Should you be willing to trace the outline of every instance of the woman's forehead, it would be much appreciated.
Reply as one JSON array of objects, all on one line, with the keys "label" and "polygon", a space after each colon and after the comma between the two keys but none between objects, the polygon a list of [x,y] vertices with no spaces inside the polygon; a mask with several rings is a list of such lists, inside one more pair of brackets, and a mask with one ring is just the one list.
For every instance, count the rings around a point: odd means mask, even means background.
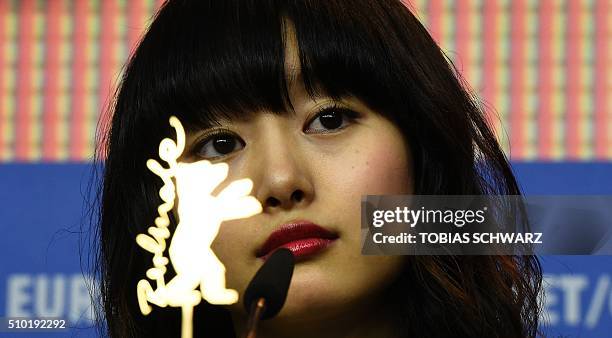
[{"label": "woman's forehead", "polygon": [[284,55],[284,71],[286,80],[289,85],[297,80],[301,80],[301,68],[302,70],[299,54],[299,47],[294,25],[289,19],[285,19],[283,24],[284,30],[283,29]]}]

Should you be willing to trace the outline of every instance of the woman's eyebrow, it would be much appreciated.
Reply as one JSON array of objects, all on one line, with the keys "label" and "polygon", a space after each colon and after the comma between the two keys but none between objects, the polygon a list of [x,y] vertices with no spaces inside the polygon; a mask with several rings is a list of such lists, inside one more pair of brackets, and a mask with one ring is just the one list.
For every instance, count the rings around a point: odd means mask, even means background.
[{"label": "woman's eyebrow", "polygon": [[193,135],[201,133],[203,131],[219,127],[222,127],[227,124],[232,123],[233,118],[229,117],[213,118],[208,118],[204,120],[198,121],[188,126],[186,126],[185,131],[189,134]]},{"label": "woman's eyebrow", "polygon": [[227,124],[231,124],[237,122],[245,122],[250,120],[255,116],[255,112],[247,108],[236,107],[235,109],[224,111],[218,111],[214,113],[209,115],[209,117],[196,127],[200,129],[205,128],[209,128],[220,127]]}]

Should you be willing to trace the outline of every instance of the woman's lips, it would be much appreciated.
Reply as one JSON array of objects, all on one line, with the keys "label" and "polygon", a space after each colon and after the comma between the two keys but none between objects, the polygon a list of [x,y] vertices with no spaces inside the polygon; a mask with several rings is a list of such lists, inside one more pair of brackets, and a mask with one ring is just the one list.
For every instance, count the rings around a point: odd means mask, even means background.
[{"label": "woman's lips", "polygon": [[256,254],[259,258],[267,259],[270,254],[279,248],[288,248],[298,260],[315,254],[323,250],[339,237],[338,235],[325,229],[320,226],[308,221],[297,221],[282,225],[272,233],[261,247]]}]

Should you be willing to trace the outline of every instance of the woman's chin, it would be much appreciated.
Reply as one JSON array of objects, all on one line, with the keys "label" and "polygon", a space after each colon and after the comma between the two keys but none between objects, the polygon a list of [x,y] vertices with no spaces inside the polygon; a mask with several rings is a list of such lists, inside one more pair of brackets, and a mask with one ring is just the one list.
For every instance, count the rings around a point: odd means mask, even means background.
[{"label": "woman's chin", "polygon": [[346,310],[346,306],[345,302],[350,298],[346,293],[351,291],[342,285],[342,281],[337,279],[332,280],[330,274],[314,266],[301,266],[297,265],[294,274],[289,291],[284,305],[281,311],[278,315],[279,320],[295,321],[312,320],[316,320],[331,316],[338,312],[342,312],[342,309]]}]

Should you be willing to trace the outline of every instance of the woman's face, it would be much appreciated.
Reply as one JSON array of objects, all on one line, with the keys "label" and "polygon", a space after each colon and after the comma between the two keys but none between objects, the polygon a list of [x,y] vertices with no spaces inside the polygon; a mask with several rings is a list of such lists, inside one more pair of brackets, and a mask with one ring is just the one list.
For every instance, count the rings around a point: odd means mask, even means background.
[{"label": "woman's face", "polygon": [[[287,244],[299,255],[285,305],[276,320],[296,318],[315,320],[342,313],[361,304],[371,304],[400,271],[403,261],[402,257],[361,255],[360,220],[360,205],[362,196],[370,194],[411,194],[413,185],[412,161],[409,149],[399,129],[392,123],[353,97],[335,101],[327,97],[311,98],[305,91],[299,75],[300,68],[294,42],[290,38],[286,58],[286,71],[290,82],[289,94],[295,112],[279,115],[264,111],[256,112],[242,119],[220,121],[220,126],[187,135],[188,150],[197,144],[195,160],[207,159],[216,162],[225,162],[230,166],[227,180],[216,190],[219,191],[234,179],[249,178],[254,182],[251,195],[257,198],[263,207],[262,213],[248,218],[224,222],[212,246],[213,250],[226,267],[227,287],[239,290],[241,300],[247,285],[264,262],[262,247],[272,233],[287,224],[315,224],[327,231],[324,235],[309,228],[311,238]],[[244,315],[241,301],[230,308],[236,315]],[[317,236],[327,237],[322,241],[318,241]]]}]

